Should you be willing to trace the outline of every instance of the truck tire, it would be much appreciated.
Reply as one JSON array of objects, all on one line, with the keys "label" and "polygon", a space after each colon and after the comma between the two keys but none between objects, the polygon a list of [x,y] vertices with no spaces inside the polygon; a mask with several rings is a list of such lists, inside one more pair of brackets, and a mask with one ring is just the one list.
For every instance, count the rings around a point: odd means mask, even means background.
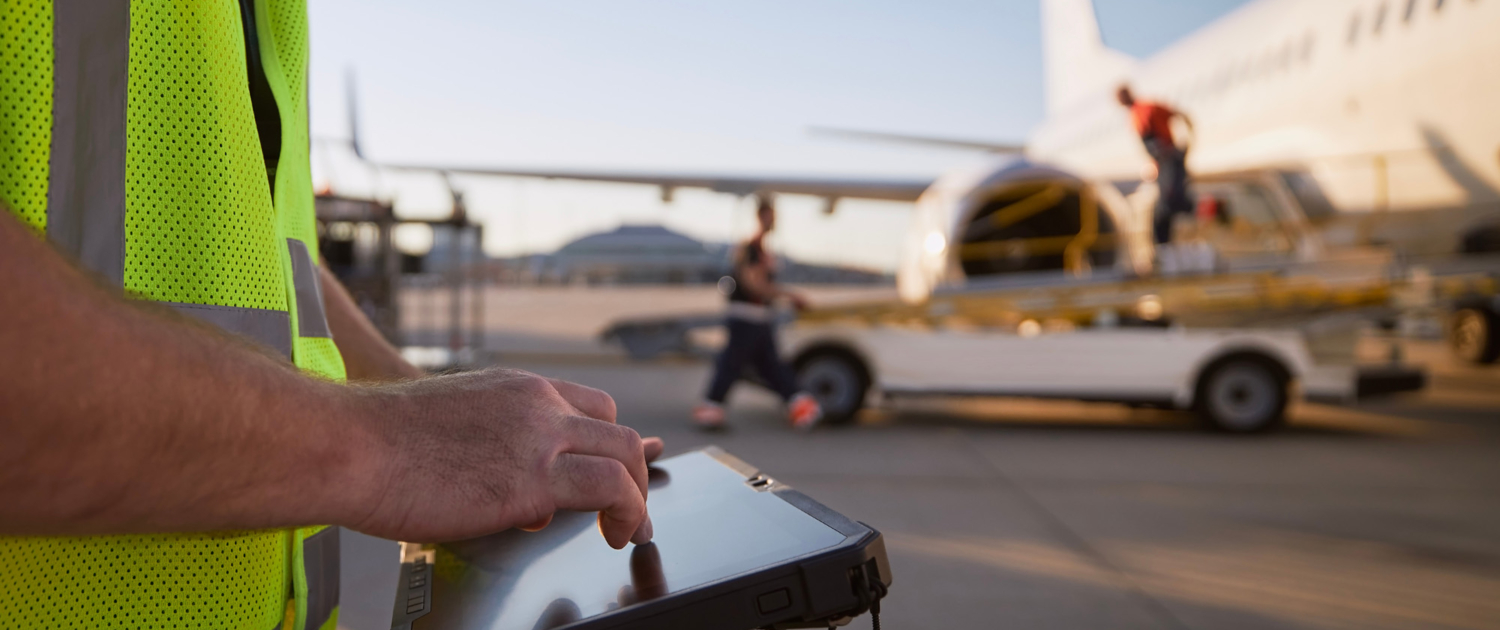
[{"label": "truck tire", "polygon": [[850,352],[836,349],[813,350],[799,357],[795,363],[796,378],[799,389],[812,395],[821,406],[823,415],[822,423],[831,425],[846,424],[852,421],[864,404],[871,382],[868,370],[860,360]]},{"label": "truck tire", "polygon": [[1448,332],[1448,339],[1451,349],[1458,358],[1471,363],[1483,365],[1493,363],[1500,358],[1500,334],[1497,334],[1497,325],[1500,325],[1500,316],[1490,310],[1478,307],[1464,307],[1456,310],[1449,319]]},{"label": "truck tire", "polygon": [[1289,396],[1289,378],[1279,364],[1267,358],[1254,355],[1239,355],[1218,361],[1208,367],[1199,379],[1194,400],[1194,408],[1200,419],[1207,427],[1218,431],[1241,434],[1264,432],[1278,427],[1284,423]]}]

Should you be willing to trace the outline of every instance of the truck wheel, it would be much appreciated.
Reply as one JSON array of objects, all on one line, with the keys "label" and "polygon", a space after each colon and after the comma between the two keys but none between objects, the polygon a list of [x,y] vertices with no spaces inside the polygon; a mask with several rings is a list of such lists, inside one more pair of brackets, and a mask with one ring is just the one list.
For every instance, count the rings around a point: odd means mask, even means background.
[{"label": "truck wheel", "polygon": [[1479,308],[1467,307],[1456,310],[1449,320],[1448,339],[1451,347],[1456,356],[1465,361],[1476,364],[1491,364],[1500,358],[1500,336],[1496,330],[1499,317],[1495,313]]},{"label": "truck wheel", "polygon": [[1212,429],[1232,433],[1252,433],[1270,430],[1283,423],[1288,399],[1289,380],[1280,367],[1268,359],[1252,356],[1241,356],[1227,359],[1211,366],[1200,379],[1195,397],[1195,409],[1201,420]]},{"label": "truck wheel", "polygon": [[812,352],[798,359],[795,364],[797,381],[800,390],[810,393],[822,407],[824,424],[845,424],[853,420],[857,412],[863,407],[870,384],[870,377],[861,361],[848,352],[836,350],[822,350]]}]

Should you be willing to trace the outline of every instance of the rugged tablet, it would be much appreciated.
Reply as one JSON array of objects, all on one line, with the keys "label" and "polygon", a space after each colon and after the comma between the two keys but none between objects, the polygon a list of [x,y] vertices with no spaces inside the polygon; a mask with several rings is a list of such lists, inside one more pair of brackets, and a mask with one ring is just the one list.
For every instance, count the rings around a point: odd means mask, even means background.
[{"label": "rugged tablet", "polygon": [[880,533],[840,515],[715,447],[658,461],[652,465],[648,503],[656,536],[651,544],[611,550],[597,531],[594,513],[559,513],[545,530],[533,533],[513,530],[478,539],[426,548],[406,546],[392,629],[433,630],[643,629],[748,630],[755,628],[825,627],[875,608],[892,580]]}]

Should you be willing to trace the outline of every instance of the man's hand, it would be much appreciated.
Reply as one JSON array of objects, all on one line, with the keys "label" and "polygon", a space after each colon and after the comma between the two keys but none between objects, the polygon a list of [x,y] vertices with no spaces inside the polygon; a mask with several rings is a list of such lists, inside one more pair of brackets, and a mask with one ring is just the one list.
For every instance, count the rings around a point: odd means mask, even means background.
[{"label": "man's hand", "polygon": [[392,538],[415,540],[456,539],[524,525],[540,525],[557,509],[600,510],[603,534],[613,546],[650,539],[651,529],[645,512],[646,460],[662,446],[614,423],[614,401],[597,390],[514,371],[496,370],[383,385],[349,386],[301,375],[284,358],[162,307],[125,299],[119,290],[94,283],[0,206],[0,436],[0,535],[85,535],[240,530],[337,523]]},{"label": "man's hand", "polygon": [[615,424],[614,401],[602,391],[517,370],[494,369],[354,390],[370,422],[370,455],[359,465],[369,482],[352,507],[348,527],[377,536],[402,540],[441,541],[479,536],[513,527],[541,528],[556,510],[598,511],[601,532],[612,547],[621,548],[629,541],[649,543],[653,528],[646,512],[647,460],[661,454],[661,440],[643,441],[634,430]]}]

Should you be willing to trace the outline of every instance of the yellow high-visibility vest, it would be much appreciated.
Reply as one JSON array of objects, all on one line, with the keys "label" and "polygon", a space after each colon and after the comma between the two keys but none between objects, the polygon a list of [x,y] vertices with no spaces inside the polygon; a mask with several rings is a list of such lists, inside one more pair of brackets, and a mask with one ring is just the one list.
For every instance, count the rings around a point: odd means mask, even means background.
[{"label": "yellow high-visibility vest", "polygon": [[[344,367],[324,314],[320,288],[307,121],[308,44],[305,0],[134,0],[108,3],[77,0],[3,0],[0,4],[0,199],[24,222],[90,270],[136,299],[155,301],[263,344],[312,374],[343,381]],[[10,628],[157,628],[332,629],[336,624],[338,600],[338,529],[315,527],[287,530],[115,536],[0,538],[0,616]]]}]

